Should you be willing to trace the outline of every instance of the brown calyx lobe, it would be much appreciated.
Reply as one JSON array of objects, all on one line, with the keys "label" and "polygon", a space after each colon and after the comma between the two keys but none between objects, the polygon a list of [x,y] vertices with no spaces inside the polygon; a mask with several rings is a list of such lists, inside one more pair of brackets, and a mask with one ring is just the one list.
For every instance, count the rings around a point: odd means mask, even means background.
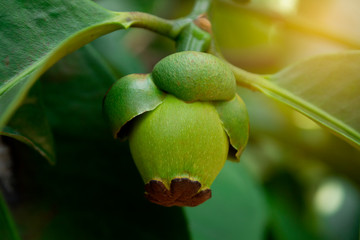
[{"label": "brown calyx lobe", "polygon": [[145,197],[150,201],[157,204],[168,207],[175,206],[188,206],[193,207],[198,205],[202,203],[211,198],[211,189],[206,189],[199,191],[201,187],[201,182],[191,180],[187,178],[173,178],[170,185],[170,190],[166,188],[163,182],[158,180],[152,180],[148,182],[145,186]]}]

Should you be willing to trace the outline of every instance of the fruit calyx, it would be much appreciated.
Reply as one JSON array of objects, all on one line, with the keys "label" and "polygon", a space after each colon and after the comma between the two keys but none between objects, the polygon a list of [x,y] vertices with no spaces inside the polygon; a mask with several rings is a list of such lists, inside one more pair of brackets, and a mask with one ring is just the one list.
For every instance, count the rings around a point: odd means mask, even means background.
[{"label": "fruit calyx", "polygon": [[202,186],[200,182],[192,180],[188,178],[175,178],[171,180],[170,189],[167,188],[164,183],[160,180],[150,180],[145,186],[145,197],[150,201],[157,204],[168,207],[175,206],[188,206],[193,207],[198,205],[202,203],[211,198],[211,190],[208,188],[200,190]]}]

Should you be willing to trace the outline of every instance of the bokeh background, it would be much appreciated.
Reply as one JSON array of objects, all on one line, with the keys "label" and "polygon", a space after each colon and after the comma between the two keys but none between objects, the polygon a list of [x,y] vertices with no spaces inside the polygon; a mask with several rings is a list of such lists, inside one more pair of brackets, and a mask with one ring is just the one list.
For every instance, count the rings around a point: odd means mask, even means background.
[{"label": "bokeh background", "polygon": [[[1,188],[10,206],[23,239],[61,240],[66,239],[205,239],[241,239],[248,240],[265,239],[288,240],[295,239],[354,240],[359,239],[360,216],[360,152],[300,114],[260,93],[241,88],[237,91],[247,105],[250,118],[250,140],[239,164],[228,162],[213,184],[213,198],[197,208],[164,208],[147,202],[143,197],[143,184],[129,153],[128,144],[114,141],[101,113],[101,103],[103,95],[115,80],[127,74],[150,72],[157,61],[175,51],[175,45],[173,41],[141,29],[132,29],[112,33],[97,40],[63,59],[44,75],[39,86],[42,90],[48,118],[54,134],[58,163],[52,167],[39,155],[28,147],[13,140],[3,137],[1,148]],[[291,64],[318,54],[337,52],[360,47],[360,2],[356,0],[256,0],[249,1],[215,0],[208,16],[212,23],[214,36],[225,58],[232,63],[249,71],[261,74],[272,74]],[[116,11],[145,11],[172,20],[186,15],[192,10],[193,0],[96,0],[101,6]]]}]

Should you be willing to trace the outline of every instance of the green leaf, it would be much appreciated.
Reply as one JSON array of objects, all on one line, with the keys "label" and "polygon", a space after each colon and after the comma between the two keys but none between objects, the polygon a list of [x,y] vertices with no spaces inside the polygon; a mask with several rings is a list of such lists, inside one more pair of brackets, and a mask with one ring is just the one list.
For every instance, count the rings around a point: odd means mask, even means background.
[{"label": "green leaf", "polygon": [[341,53],[319,56],[302,62],[289,67],[270,77],[270,81],[276,84],[280,88],[275,88],[275,92],[266,92],[270,95],[278,98],[314,120],[330,129],[337,134],[351,141],[360,146],[360,76],[359,72],[360,58],[360,51],[350,51]]},{"label": "green leaf", "polygon": [[267,210],[264,192],[251,176],[242,163],[227,162],[212,186],[212,198],[201,205],[194,208],[185,208],[185,212],[188,218],[190,231],[192,238],[197,240],[228,239],[228,240],[235,239],[258,240],[263,239],[264,235],[267,218]]},{"label": "green leaf", "polygon": [[0,67],[1,76],[0,83],[0,107],[1,111],[0,122],[0,128],[9,119],[14,110],[20,103],[36,79],[48,68],[59,59],[99,36],[114,29],[119,26],[104,27],[114,15],[98,6],[90,1],[65,1],[47,0],[27,2],[13,0],[9,1],[1,1],[0,8],[7,11],[2,11],[1,17],[0,34],[0,45],[2,49],[0,53],[1,62]]},{"label": "green leaf", "polygon": [[28,145],[35,149],[37,151],[51,163],[54,164],[55,162],[55,155],[53,139],[52,133],[48,122],[45,113],[43,104],[40,98],[41,96],[40,85],[36,84],[30,91],[26,99],[22,103],[22,104],[17,110],[6,127],[1,132],[0,130],[0,135],[11,137]]},{"label": "green leaf", "polygon": [[13,220],[4,198],[1,191],[0,192],[0,235],[2,240],[20,240],[20,238],[16,229],[15,224]]},{"label": "green leaf", "polygon": [[271,229],[274,239],[283,240],[297,240],[308,239],[314,240],[318,239],[307,229],[301,221],[301,217],[296,214],[292,208],[290,203],[285,201],[278,196],[270,195],[268,198],[269,205],[271,210]]},{"label": "green leaf", "polygon": [[287,170],[281,169],[268,178],[264,186],[267,193],[267,201],[269,205],[269,229],[270,239],[287,240],[300,240],[304,239],[315,240],[320,240],[318,234],[315,230],[315,226],[311,224],[313,217],[311,210],[310,204],[308,205],[304,196],[306,191],[304,187],[288,169]]},{"label": "green leaf", "polygon": [[112,12],[105,10],[91,1],[83,0],[73,1],[45,0],[26,2],[18,0],[0,2],[0,9],[2,9],[0,31],[0,44],[1,48],[0,55],[0,71],[1,75],[0,82],[0,128],[2,128],[25,97],[27,93],[38,77],[61,58],[100,36],[121,28],[127,28],[133,25],[148,28],[170,37],[175,37],[180,27],[173,30],[171,22],[141,13]]},{"label": "green leaf", "polygon": [[239,84],[254,88],[279,101],[284,103],[309,117],[318,123],[327,128],[350,143],[359,148],[360,144],[360,75],[358,67],[360,64],[360,51],[354,50],[340,53],[317,56],[288,67],[276,74],[268,76],[268,81],[261,77],[249,73],[237,68],[233,68]]}]

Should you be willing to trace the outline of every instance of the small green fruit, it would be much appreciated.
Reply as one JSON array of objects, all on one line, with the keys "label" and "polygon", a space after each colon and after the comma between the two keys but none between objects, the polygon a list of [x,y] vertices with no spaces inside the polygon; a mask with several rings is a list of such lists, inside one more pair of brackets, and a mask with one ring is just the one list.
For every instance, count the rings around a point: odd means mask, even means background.
[{"label": "small green fruit", "polygon": [[201,101],[213,101],[230,100],[235,96],[236,86],[235,78],[229,66],[220,59],[210,54],[192,51],[184,51],[167,56],[155,65],[152,74],[154,83],[162,90],[174,95],[178,98],[188,102]]},{"label": "small green fruit", "polygon": [[165,206],[196,206],[211,197],[210,186],[222,168],[227,158],[229,146],[228,139],[215,107],[210,103],[203,102],[187,103],[172,96],[168,95],[164,100],[155,110],[145,113],[133,120],[133,127],[129,137],[130,148],[132,155],[146,185],[146,191],[145,196],[152,202]]},{"label": "small green fruit", "polygon": [[132,74],[119,79],[108,92],[103,103],[103,111],[111,126],[114,136],[120,138],[129,137],[130,150],[136,165],[145,183],[145,195],[151,202],[165,206],[197,206],[211,197],[210,186],[222,168],[228,156],[230,160],[239,161],[242,152],[248,141],[249,121],[245,104],[235,92],[235,78],[229,67],[221,60],[211,55],[198,52],[181,52],[166,57],[156,65],[152,74]]}]

